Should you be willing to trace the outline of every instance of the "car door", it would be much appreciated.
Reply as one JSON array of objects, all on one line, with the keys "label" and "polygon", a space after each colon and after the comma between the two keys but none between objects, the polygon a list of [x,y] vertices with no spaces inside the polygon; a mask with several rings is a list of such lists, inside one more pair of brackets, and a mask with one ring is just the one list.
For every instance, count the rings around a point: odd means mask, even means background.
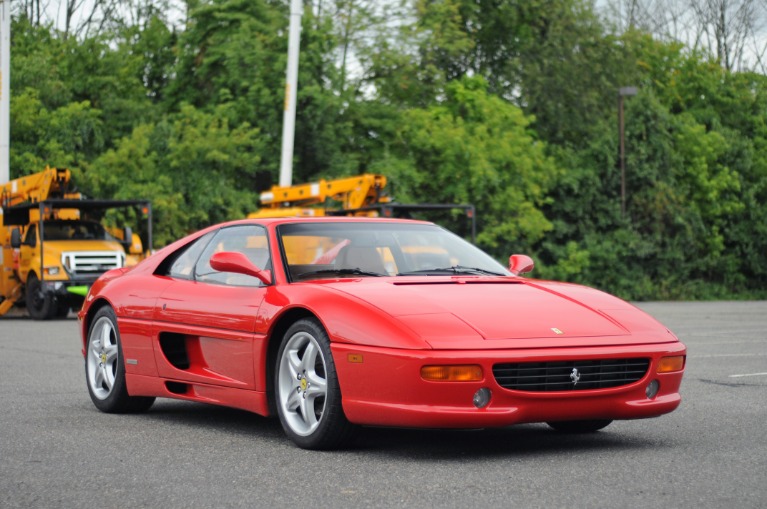
[{"label": "car door", "polygon": [[266,229],[257,225],[239,225],[222,228],[201,238],[186,250],[171,266],[167,275],[173,280],[156,301],[154,317],[155,354],[159,376],[186,382],[211,384],[254,390],[255,386],[254,350],[264,337],[255,333],[256,317],[267,288],[259,279],[247,275],[215,271],[208,262],[213,254],[220,251],[235,251],[244,253],[256,264],[263,268],[270,266],[270,258],[266,240]]}]

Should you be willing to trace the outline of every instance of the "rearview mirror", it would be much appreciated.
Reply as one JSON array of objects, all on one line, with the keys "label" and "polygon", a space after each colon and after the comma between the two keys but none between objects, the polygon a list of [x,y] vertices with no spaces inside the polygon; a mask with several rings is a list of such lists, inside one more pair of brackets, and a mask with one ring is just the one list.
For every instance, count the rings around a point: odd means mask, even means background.
[{"label": "rearview mirror", "polygon": [[210,264],[213,269],[220,272],[229,272],[247,275],[255,277],[268,286],[271,282],[271,271],[261,269],[252,263],[243,253],[237,252],[228,252],[224,251],[213,254],[210,259]]},{"label": "rearview mirror", "polygon": [[512,254],[509,259],[509,269],[513,275],[518,276],[524,274],[530,273],[534,268],[534,262],[531,257],[521,254]]}]

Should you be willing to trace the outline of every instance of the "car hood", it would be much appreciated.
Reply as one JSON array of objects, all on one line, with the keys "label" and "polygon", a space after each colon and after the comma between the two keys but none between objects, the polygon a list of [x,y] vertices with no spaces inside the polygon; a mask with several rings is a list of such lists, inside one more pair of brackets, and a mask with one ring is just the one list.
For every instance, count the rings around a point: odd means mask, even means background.
[{"label": "car hood", "polygon": [[511,277],[496,278],[476,277],[428,277],[430,278],[360,279],[353,282],[326,282],[334,289],[364,300],[402,322],[435,348],[504,348],[509,346],[539,348],[542,343],[548,346],[584,346],[584,339],[593,346],[677,341],[676,337],[663,326],[637,308],[619,299],[599,291],[578,285],[537,281]]}]

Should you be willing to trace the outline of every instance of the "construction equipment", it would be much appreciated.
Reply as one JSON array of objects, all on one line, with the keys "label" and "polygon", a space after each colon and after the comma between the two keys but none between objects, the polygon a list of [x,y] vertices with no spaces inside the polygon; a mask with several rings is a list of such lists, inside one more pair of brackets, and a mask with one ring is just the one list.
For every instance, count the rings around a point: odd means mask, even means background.
[{"label": "construction equipment", "polygon": [[274,186],[268,191],[261,193],[260,198],[262,208],[258,211],[249,215],[248,218],[279,217],[310,216],[331,215],[331,209],[317,207],[317,205],[326,205],[332,200],[343,210],[358,211],[363,207],[377,204],[390,203],[390,198],[383,191],[387,182],[383,175],[363,174],[364,175],[333,180],[326,180],[322,179],[318,182],[288,186]]},{"label": "construction equipment", "polygon": [[[33,318],[44,319],[66,316],[71,309],[79,309],[90,285],[102,274],[111,269],[120,268],[145,256],[145,248],[152,250],[151,204],[144,200],[87,200],[78,192],[70,191],[71,170],[47,167],[41,172],[0,185],[0,198],[2,223],[0,234],[0,315],[7,313],[13,306],[24,307]],[[145,233],[146,243],[142,242],[139,235],[130,228],[112,229],[117,235],[110,234],[100,221],[108,209],[122,209],[126,215],[145,220],[145,225],[136,225]]]},{"label": "construction equipment", "polygon": [[364,216],[373,217],[412,217],[419,212],[428,211],[444,211],[461,210],[471,222],[471,240],[476,238],[476,222],[475,207],[470,204],[405,204],[395,203],[385,190],[387,182],[386,176],[374,174],[363,174],[358,176],[329,180],[322,179],[317,182],[290,186],[275,186],[260,195],[261,209],[248,215],[248,218],[287,217],[306,217],[332,215]]}]

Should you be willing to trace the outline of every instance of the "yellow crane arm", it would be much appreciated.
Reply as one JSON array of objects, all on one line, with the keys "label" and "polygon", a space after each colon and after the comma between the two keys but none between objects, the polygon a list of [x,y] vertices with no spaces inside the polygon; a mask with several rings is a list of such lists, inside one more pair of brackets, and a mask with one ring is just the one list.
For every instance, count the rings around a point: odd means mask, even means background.
[{"label": "yellow crane arm", "polygon": [[70,170],[66,169],[53,168],[46,166],[45,170],[40,172],[13,180],[0,186],[0,203],[4,208],[25,203],[33,203],[53,198],[75,197],[66,193],[71,176]]},{"label": "yellow crane arm", "polygon": [[364,174],[359,176],[330,180],[322,179],[318,182],[289,186],[274,186],[268,191],[262,193],[259,198],[263,209],[276,209],[289,206],[300,207],[322,204],[329,199],[342,203],[342,209],[357,209],[367,205],[388,202],[390,197],[383,195],[383,189],[386,185],[386,176],[370,174]]}]

